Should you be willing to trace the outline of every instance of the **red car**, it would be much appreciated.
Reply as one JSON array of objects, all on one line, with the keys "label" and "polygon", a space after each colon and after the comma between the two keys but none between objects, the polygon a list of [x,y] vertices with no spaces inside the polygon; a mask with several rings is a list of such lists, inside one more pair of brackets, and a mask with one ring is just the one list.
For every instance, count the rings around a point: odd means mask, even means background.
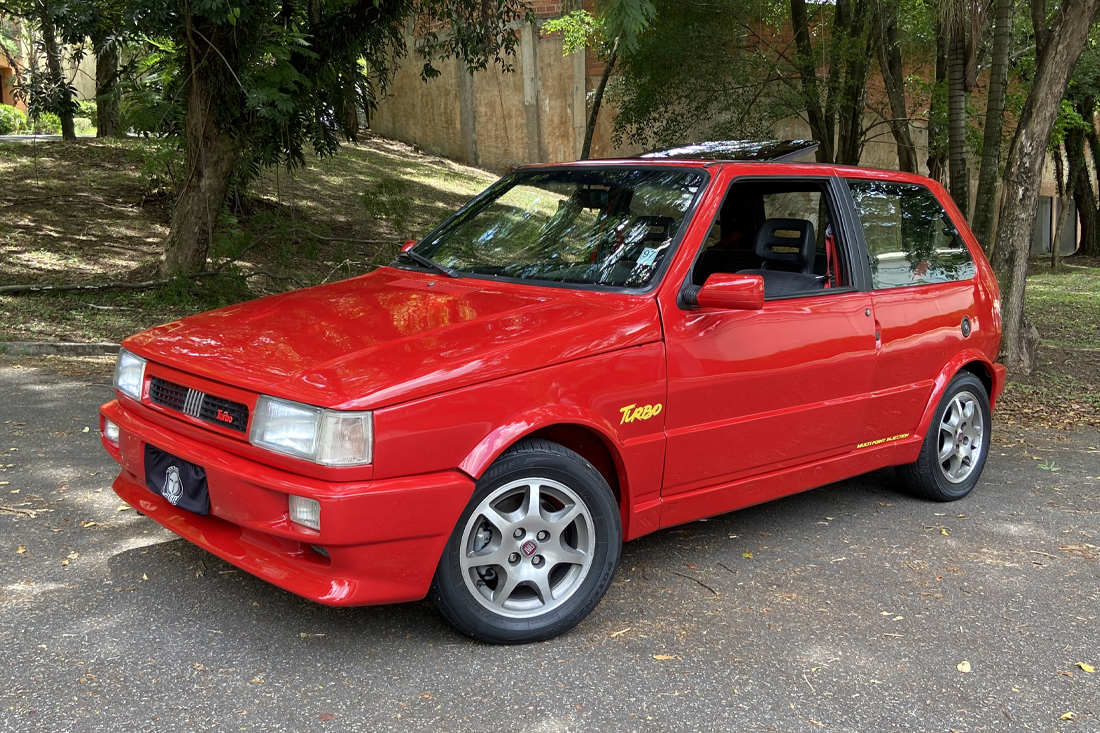
[{"label": "red car", "polygon": [[918,175],[822,165],[747,161],[740,146],[714,144],[633,159],[524,167],[506,176],[387,266],[362,277],[242,303],[154,328],[124,341],[115,376],[117,399],[101,407],[102,442],[122,467],[113,489],[140,512],[224,560],[299,595],[330,605],[363,605],[431,599],[458,629],[483,641],[510,643],[548,639],[573,627],[599,603],[617,569],[622,541],[892,465],[905,488],[930,500],[964,498],[979,480],[989,447],[992,406],[1002,389],[999,289],[981,249],[943,187]]}]

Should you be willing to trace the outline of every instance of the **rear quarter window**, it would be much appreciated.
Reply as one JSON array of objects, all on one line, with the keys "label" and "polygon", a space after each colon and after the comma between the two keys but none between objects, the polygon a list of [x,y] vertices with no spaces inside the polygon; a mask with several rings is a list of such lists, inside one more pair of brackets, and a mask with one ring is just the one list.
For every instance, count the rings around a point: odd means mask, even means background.
[{"label": "rear quarter window", "polygon": [[957,229],[932,192],[922,185],[854,179],[847,181],[860,218],[866,243],[872,259],[872,281],[875,289],[882,289],[965,280],[973,278],[976,270],[972,257]]}]

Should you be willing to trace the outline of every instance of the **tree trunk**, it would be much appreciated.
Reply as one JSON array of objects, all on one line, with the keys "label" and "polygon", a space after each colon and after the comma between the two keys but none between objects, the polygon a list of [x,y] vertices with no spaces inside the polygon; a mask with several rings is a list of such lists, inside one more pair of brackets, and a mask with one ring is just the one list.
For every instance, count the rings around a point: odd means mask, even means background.
[{"label": "tree trunk", "polygon": [[[1081,223],[1081,239],[1082,249],[1087,252],[1091,243],[1095,242],[1097,234],[1097,201],[1093,191],[1089,171],[1089,162],[1085,155],[1086,133],[1078,129],[1070,129],[1066,135],[1065,144],[1067,167],[1067,179],[1066,193],[1072,196],[1078,210]],[[1091,110],[1077,110],[1089,115],[1083,119],[1091,120]]]},{"label": "tree trunk", "polygon": [[203,72],[209,66],[201,66],[192,72],[189,84],[185,120],[187,159],[186,177],[180,191],[172,216],[170,232],[161,261],[161,275],[166,276],[205,270],[209,250],[219,223],[231,175],[240,154],[240,143],[218,126],[214,112],[214,100]]},{"label": "tree trunk", "polygon": [[812,136],[819,144],[816,154],[816,161],[822,163],[834,163],[834,132],[832,118],[826,114],[821,102],[817,79],[808,14],[805,0],[790,0],[792,24],[796,45],[796,66],[799,74],[803,100],[807,110],[807,117]]},{"label": "tree trunk", "polygon": [[119,99],[117,88],[117,82],[119,59],[117,44],[109,40],[104,32],[93,36],[93,47],[96,52],[96,114],[97,137],[118,137],[122,135],[120,128]]},{"label": "tree trunk", "polygon": [[[585,135],[579,160],[586,160],[590,158],[592,141],[607,84],[617,62],[620,39],[616,38],[609,58],[606,64],[600,81],[593,95],[592,108],[589,114],[586,126]],[[585,53],[582,49],[576,53]]]},{"label": "tree trunk", "polygon": [[1002,306],[1002,331],[1001,360],[1011,369],[1023,374],[1031,373],[1035,354],[1031,346],[1031,333],[1024,316],[1026,282],[1031,236],[1035,221],[1043,166],[1052,128],[1070,77],[1100,7],[1100,0],[1065,0],[1049,29],[1035,28],[1043,49],[1037,57],[1031,89],[1020,114],[1017,129],[1008,155],[1003,181],[1003,195],[993,255],[993,264],[1000,285]]},{"label": "tree trunk", "polygon": [[1007,75],[1013,19],[1014,0],[996,0],[992,54],[984,129],[982,155],[972,229],[976,237],[988,253],[991,249],[996,201],[996,190],[999,171],[1007,81]]},{"label": "tree trunk", "polygon": [[969,215],[969,176],[966,153],[966,129],[967,125],[966,108],[965,76],[966,54],[965,27],[962,19],[955,19],[951,26],[949,45],[948,91],[948,133],[950,194],[965,217]]},{"label": "tree trunk", "polygon": [[67,140],[75,140],[75,130],[74,115],[71,89],[64,79],[52,10],[49,6],[48,0],[40,0],[39,9],[40,30],[47,61],[47,68],[51,86],[51,104],[60,118],[63,138]]},{"label": "tree trunk", "polygon": [[912,173],[918,173],[916,149],[911,136],[905,93],[905,75],[898,37],[898,24],[897,5],[893,2],[887,2],[884,7],[879,21],[880,38],[877,44],[879,66],[890,105],[891,114],[890,129],[895,140],[900,170]]},{"label": "tree trunk", "polygon": [[1055,271],[1057,267],[1060,242],[1068,216],[1071,199],[1070,193],[1073,186],[1073,176],[1071,172],[1067,178],[1061,150],[1052,150],[1052,156],[1055,167],[1055,182],[1058,195],[1053,213],[1056,215],[1056,225],[1051,247],[1051,269]]},{"label": "tree trunk", "polygon": [[866,107],[867,78],[874,49],[868,44],[873,35],[867,31],[869,9],[865,0],[855,0],[843,42],[846,57],[845,72],[839,109],[839,132],[836,163],[847,165],[859,165],[863,146],[863,114]]},{"label": "tree trunk", "polygon": [[943,20],[937,20],[936,47],[936,81],[931,98],[928,116],[928,148],[929,154],[927,163],[929,177],[941,183],[945,182],[946,165],[948,156],[944,137],[946,122],[943,93],[946,89],[948,62],[948,45]]}]

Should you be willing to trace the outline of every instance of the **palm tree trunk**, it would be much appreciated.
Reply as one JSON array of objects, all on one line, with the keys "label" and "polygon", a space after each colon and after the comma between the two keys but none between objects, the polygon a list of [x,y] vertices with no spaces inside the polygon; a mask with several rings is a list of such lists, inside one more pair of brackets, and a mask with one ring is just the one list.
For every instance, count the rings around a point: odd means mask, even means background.
[{"label": "palm tree trunk", "polygon": [[997,183],[1000,163],[1007,81],[1007,75],[1013,19],[1014,0],[996,0],[992,54],[988,89],[982,153],[972,229],[976,237],[988,253],[992,242]]},{"label": "palm tree trunk", "polygon": [[964,216],[968,216],[969,204],[969,176],[966,153],[966,129],[967,125],[966,110],[965,76],[966,56],[965,25],[961,19],[955,19],[951,26],[951,34],[949,42],[948,85],[948,137],[949,159],[949,188],[952,197]]}]

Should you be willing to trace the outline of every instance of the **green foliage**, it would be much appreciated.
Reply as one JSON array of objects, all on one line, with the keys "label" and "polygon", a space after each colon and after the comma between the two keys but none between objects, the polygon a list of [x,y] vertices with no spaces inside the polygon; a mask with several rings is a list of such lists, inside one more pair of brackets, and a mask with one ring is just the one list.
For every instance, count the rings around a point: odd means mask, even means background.
[{"label": "green foliage", "polygon": [[178,138],[171,137],[151,140],[145,145],[132,151],[129,157],[130,161],[141,161],[140,178],[144,197],[149,198],[161,197],[173,198],[184,172],[183,152]]},{"label": "green foliage", "polygon": [[399,179],[386,177],[380,179],[362,195],[361,200],[367,214],[371,219],[388,221],[393,229],[398,235],[403,237],[407,223],[412,213],[412,204],[406,183]]},{"label": "green foliage", "polygon": [[801,108],[796,87],[783,82],[776,73],[774,57],[767,46],[748,43],[744,29],[768,22],[770,9],[750,0],[720,0],[705,6],[666,0],[658,0],[653,23],[621,57],[621,77],[610,90],[618,110],[613,135],[616,145],[626,139],[643,146],[667,145],[698,137],[770,139],[772,126],[783,118],[799,114]]},{"label": "green foliage", "polygon": [[27,116],[20,110],[12,106],[4,105],[0,105],[0,135],[20,134],[25,132],[28,128]]},{"label": "green foliage", "polygon": [[30,119],[30,129],[34,134],[43,135],[54,135],[61,134],[61,125],[60,118],[55,113],[43,111],[36,115],[32,112]]},{"label": "green foliage", "polygon": [[564,42],[563,49],[564,55],[569,55],[579,51],[584,52],[589,45],[605,46],[604,21],[585,10],[580,9],[543,23],[542,32],[547,33],[562,33]]}]

